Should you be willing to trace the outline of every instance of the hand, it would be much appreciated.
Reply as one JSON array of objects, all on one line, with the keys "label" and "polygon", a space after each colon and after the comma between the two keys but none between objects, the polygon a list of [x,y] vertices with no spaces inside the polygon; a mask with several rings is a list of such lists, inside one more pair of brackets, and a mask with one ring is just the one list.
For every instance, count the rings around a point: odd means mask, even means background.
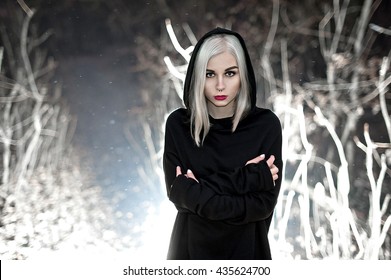
[{"label": "hand", "polygon": [[256,164],[260,162],[265,159],[265,155],[263,154],[259,156],[258,156],[251,160],[247,161],[245,165],[252,164],[252,163]]},{"label": "hand", "polygon": [[272,175],[274,183],[275,183],[275,182],[278,178],[278,173],[279,169],[274,164],[275,158],[272,154],[267,161],[266,161]]},{"label": "hand", "polygon": [[[189,169],[188,169],[186,174],[184,174],[186,177],[194,180],[198,183],[199,182],[196,178],[193,172]],[[179,177],[177,176],[182,175],[182,172],[180,166],[177,166],[176,169],[176,176]]]},{"label": "hand", "polygon": [[[266,162],[269,167],[271,173],[273,178],[274,184],[278,177],[278,170],[277,166],[274,165],[275,157],[272,155]],[[260,162],[265,159],[265,155],[263,154],[248,161],[247,161],[246,165],[253,163],[256,164]]]}]

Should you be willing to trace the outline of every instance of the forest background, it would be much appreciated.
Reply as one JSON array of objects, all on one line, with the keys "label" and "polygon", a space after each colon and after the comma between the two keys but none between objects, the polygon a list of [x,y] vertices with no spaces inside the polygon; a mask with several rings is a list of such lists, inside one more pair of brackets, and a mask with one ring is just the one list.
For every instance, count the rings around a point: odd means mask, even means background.
[{"label": "forest background", "polygon": [[259,87],[258,106],[271,108],[280,117],[283,127],[284,182],[269,235],[275,259],[391,259],[391,180],[390,61],[391,57],[390,0],[350,0],[186,1],[159,0],[155,1],[94,0],[44,1],[1,0],[0,7],[0,253],[2,259],[42,258],[48,256],[65,257],[69,254],[125,254],[139,257],[164,259],[175,210],[167,201],[162,178],[161,161],[165,116],[181,104],[182,83],[191,48],[202,34],[216,26],[231,28],[244,36],[257,74]]}]

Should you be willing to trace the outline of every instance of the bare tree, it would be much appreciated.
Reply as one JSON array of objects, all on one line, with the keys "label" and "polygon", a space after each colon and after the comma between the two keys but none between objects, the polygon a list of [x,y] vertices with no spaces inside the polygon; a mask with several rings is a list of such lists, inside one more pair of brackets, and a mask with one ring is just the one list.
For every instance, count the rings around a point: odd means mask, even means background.
[{"label": "bare tree", "polygon": [[16,10],[13,28],[20,26],[19,37],[10,36],[10,29],[1,25],[2,46],[0,52],[1,73],[0,78],[0,238],[0,255],[6,259],[22,259],[32,257],[46,251],[53,251],[62,249],[60,253],[69,250],[98,250],[116,251],[125,246],[112,229],[112,210],[103,198],[99,187],[87,186],[92,181],[88,174],[82,174],[80,160],[74,152],[71,141],[77,120],[70,114],[66,104],[62,98],[60,85],[51,83],[51,77],[57,64],[51,59],[46,57],[41,45],[48,37],[49,32],[39,37],[33,32],[30,24],[35,11],[29,8],[22,0],[17,0],[24,13]]},{"label": "bare tree", "polygon": [[[305,29],[311,36],[317,34],[326,75],[324,79],[310,80],[306,82],[292,81],[291,67],[295,67],[295,60],[289,57],[290,50],[286,38],[278,27],[281,13],[281,6],[279,0],[274,0],[273,5],[270,29],[259,60],[262,71],[260,71],[270,93],[269,102],[283,123],[283,159],[285,168],[283,176],[284,180],[270,235],[279,251],[278,254],[291,258],[391,259],[390,232],[391,217],[389,188],[390,176],[390,118],[387,100],[388,89],[391,79],[389,67],[390,63],[390,55],[380,59],[366,56],[371,45],[371,30],[368,25],[370,16],[381,1],[364,1],[353,29],[346,23],[354,13],[356,7],[349,7],[349,1],[334,1],[332,5],[319,20],[318,30]],[[166,56],[164,60],[171,75],[173,88],[181,97],[183,79],[192,46],[184,47],[179,43],[170,21],[166,21],[167,31],[173,45],[179,56],[172,57]],[[367,209],[356,209],[355,196],[363,188],[367,190],[367,202],[361,200],[361,204],[369,205]],[[375,123],[359,126],[367,115],[374,112],[378,119]],[[277,53],[276,46],[280,47],[280,69],[276,69],[274,62],[270,60]],[[371,133],[382,136],[383,142],[372,140]],[[184,28],[189,42],[193,41],[193,34]],[[374,131],[370,128],[380,122],[384,123]],[[174,64],[173,60],[179,61],[181,57],[182,63]],[[386,30],[382,26],[376,30]],[[365,164],[361,165],[361,158]]]},{"label": "bare tree", "polygon": [[[356,25],[357,27],[346,41],[342,39],[345,19],[349,9],[347,0],[340,4],[336,2],[319,23],[319,37],[322,53],[326,66],[326,80],[315,81],[307,83],[302,86],[291,82],[289,75],[289,62],[287,58],[288,47],[282,43],[281,53],[282,57],[283,80],[277,84],[283,85],[276,96],[274,108],[279,112],[284,124],[284,149],[286,170],[298,167],[292,176],[284,176],[290,183],[285,185],[280,200],[280,206],[276,221],[280,231],[277,235],[279,243],[287,245],[286,240],[287,233],[280,229],[288,229],[289,212],[294,211],[293,200],[297,195],[299,209],[300,227],[298,232],[302,236],[299,241],[305,249],[304,258],[330,257],[335,258],[364,258],[369,259],[390,258],[389,244],[384,242],[389,230],[391,220],[386,187],[384,171],[389,170],[384,161],[387,153],[383,153],[383,161],[378,161],[379,167],[371,165],[372,158],[379,158],[370,138],[367,124],[364,133],[367,144],[365,172],[368,179],[362,178],[370,187],[368,217],[367,221],[352,206],[351,190],[357,188],[356,183],[351,181],[358,167],[356,162],[358,158],[354,149],[354,134],[360,131],[357,124],[365,109],[374,105],[371,101],[378,96],[380,91],[385,91],[384,77],[389,70],[388,58],[384,58],[386,62],[382,65],[377,64],[378,69],[365,68],[364,45],[369,46],[363,40],[368,24],[370,12],[377,5],[371,6],[371,1],[365,1]],[[387,123],[390,117],[384,105],[383,121]],[[376,181],[373,174],[377,168],[382,169]],[[381,74],[367,79],[373,72]],[[326,28],[331,35],[325,36]],[[288,191],[288,196],[283,195]]]}]

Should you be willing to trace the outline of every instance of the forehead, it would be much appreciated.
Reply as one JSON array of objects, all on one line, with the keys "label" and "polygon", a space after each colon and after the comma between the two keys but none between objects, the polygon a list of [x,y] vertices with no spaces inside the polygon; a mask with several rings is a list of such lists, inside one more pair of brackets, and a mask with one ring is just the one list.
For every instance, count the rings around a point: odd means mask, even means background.
[{"label": "forehead", "polygon": [[237,62],[235,57],[230,53],[226,51],[225,51],[210,58],[207,65],[207,68],[212,70],[219,69],[226,69],[233,66],[237,66]]}]

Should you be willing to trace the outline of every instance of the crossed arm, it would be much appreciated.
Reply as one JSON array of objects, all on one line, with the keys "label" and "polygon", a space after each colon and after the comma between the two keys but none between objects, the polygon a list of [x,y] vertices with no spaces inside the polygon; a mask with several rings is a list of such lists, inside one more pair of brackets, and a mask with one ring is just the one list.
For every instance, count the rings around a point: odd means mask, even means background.
[{"label": "crossed arm", "polygon": [[169,198],[176,206],[179,211],[194,213],[200,216],[211,220],[222,221],[233,224],[242,224],[256,221],[268,218],[273,211],[275,205],[279,190],[280,181],[278,176],[279,168],[274,163],[275,159],[273,155],[265,162],[265,156],[261,155],[248,161],[245,166],[240,168],[232,174],[215,174],[207,178],[197,178],[195,174],[188,170],[184,175],[180,167],[176,167],[176,177],[170,187],[168,194]]},{"label": "crossed arm", "polygon": [[[272,154],[266,162],[270,170],[273,180],[275,186],[275,182],[278,178],[278,174],[279,168],[275,165],[274,164],[275,158]],[[247,161],[246,165],[251,164],[257,164],[265,159],[265,155],[263,154],[248,161]],[[199,182],[192,171],[189,168],[184,176],[191,179],[196,180],[194,181]],[[180,166],[176,166],[176,176],[182,175],[182,172]]]}]

